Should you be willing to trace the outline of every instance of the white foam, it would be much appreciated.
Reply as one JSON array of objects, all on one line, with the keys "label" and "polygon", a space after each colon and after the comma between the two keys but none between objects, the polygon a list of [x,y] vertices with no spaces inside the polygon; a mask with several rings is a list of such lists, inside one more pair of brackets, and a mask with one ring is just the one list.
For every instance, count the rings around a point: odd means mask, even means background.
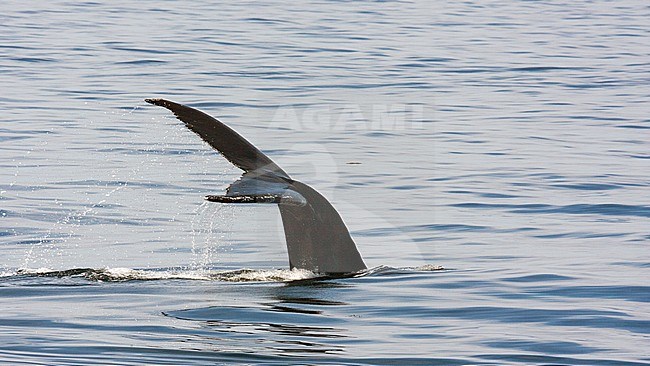
[{"label": "white foam", "polygon": [[[114,268],[76,268],[64,270],[55,270],[48,268],[41,268],[33,269],[25,268],[12,272],[6,271],[0,273],[0,277],[8,277],[18,275],[23,275],[41,277],[65,277],[84,278],[91,281],[104,282],[171,280],[224,281],[229,282],[285,282],[317,278],[323,275],[308,270],[300,269],[266,269],[260,270],[250,269],[228,270],[165,269],[136,269],[118,267]],[[420,267],[402,268],[396,268],[385,266],[374,267],[358,273],[352,277],[362,277],[394,271],[439,271],[445,268],[435,265],[425,265]]]},{"label": "white foam", "polygon": [[283,282],[301,280],[315,278],[319,276],[317,273],[302,269],[275,269],[273,270],[244,270],[218,273],[217,277],[221,280],[236,282],[249,282],[253,281],[266,282],[272,282],[279,281]]},{"label": "white foam", "polygon": [[420,271],[436,271],[443,270],[445,269],[441,266],[439,265],[427,264],[415,268],[415,270]]},{"label": "white foam", "polygon": [[45,268],[32,269],[24,268],[12,273],[7,273],[7,276],[20,275],[43,277],[79,277],[98,282],[109,282],[165,280],[189,280],[241,282],[282,282],[308,279],[318,277],[316,273],[310,271],[298,269],[280,269],[260,270],[246,269],[226,271],[208,270],[187,270],[183,269],[157,270],[122,268],[82,268],[63,270],[56,270]]},{"label": "white foam", "polygon": [[0,278],[5,277],[11,277],[16,275],[16,272],[14,271],[4,271],[0,272]]}]

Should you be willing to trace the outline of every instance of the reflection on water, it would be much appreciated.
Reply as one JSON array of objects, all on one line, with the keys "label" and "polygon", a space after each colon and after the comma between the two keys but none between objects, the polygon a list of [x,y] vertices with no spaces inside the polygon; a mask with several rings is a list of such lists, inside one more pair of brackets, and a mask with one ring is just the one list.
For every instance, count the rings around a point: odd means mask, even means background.
[{"label": "reflection on water", "polygon": [[[227,332],[229,338],[241,339],[242,337],[253,338],[249,344],[265,344],[265,348],[269,348],[271,344],[275,344],[274,349],[289,352],[301,353],[306,351],[327,353],[334,352],[342,352],[344,347],[329,343],[321,343],[316,340],[322,338],[345,338],[346,329],[323,326],[320,319],[309,320],[300,312],[296,312],[289,308],[280,309],[258,308],[260,309],[224,307],[217,308],[206,308],[163,313],[164,314],[181,320],[193,322],[215,333]],[[279,311],[288,312],[288,316],[278,316]],[[297,348],[293,350],[287,347],[294,344]],[[310,323],[314,325],[306,325]]]},{"label": "reflection on water", "polygon": [[[350,286],[331,280],[305,280],[271,288],[268,301],[248,307],[234,306],[214,306],[165,312],[164,315],[185,321],[192,322],[216,334],[228,332],[228,339],[247,339],[247,347],[252,347],[251,351],[268,352],[275,354],[299,354],[312,353],[335,354],[345,352],[346,346],[334,339],[350,337],[350,330],[345,327],[345,322],[328,314],[328,308],[349,305],[344,302],[327,299],[328,290]],[[214,338],[216,344],[222,343],[223,339]],[[261,346],[265,350],[261,351],[254,349]]]}]

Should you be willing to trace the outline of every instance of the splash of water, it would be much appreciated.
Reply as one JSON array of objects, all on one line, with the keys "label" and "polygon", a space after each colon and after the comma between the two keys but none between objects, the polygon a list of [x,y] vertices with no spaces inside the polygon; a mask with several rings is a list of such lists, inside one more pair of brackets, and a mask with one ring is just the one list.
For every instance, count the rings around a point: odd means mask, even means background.
[{"label": "splash of water", "polygon": [[[25,268],[39,259],[47,264],[55,258],[63,256],[61,244],[65,243],[75,236],[76,229],[82,225],[82,220],[86,217],[93,214],[96,209],[107,203],[110,197],[117,192],[127,187],[127,182],[118,182],[117,186],[104,194],[105,198],[95,203],[88,204],[84,209],[70,212],[66,214],[61,218],[56,221],[36,243],[31,244],[25,256],[22,267]],[[56,202],[61,207],[62,203]],[[62,232],[66,234],[56,234]],[[36,253],[40,250],[40,253]]]},{"label": "splash of water", "polygon": [[215,205],[205,200],[195,211],[191,225],[192,238],[191,241],[191,249],[193,256],[193,260],[188,269],[195,271],[207,271],[215,262],[219,263],[219,259],[216,255],[221,247],[227,242],[226,235],[227,229],[216,232],[217,223],[224,223],[228,226],[233,221],[224,205]]}]

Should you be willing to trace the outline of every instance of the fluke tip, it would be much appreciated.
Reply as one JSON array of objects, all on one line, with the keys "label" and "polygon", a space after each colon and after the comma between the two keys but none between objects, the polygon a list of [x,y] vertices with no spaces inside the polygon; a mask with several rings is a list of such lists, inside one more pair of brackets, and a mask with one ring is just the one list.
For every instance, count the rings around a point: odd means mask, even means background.
[{"label": "fluke tip", "polygon": [[154,98],[146,98],[148,99],[144,99],[144,101],[150,104],[158,105],[160,106],[164,104],[165,102],[165,100],[164,99]]}]

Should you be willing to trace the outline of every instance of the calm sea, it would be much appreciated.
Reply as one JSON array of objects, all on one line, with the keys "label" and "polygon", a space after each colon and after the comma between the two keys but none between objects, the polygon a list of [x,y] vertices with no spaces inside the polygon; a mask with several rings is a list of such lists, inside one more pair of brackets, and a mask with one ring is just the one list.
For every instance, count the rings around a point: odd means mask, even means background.
[{"label": "calm sea", "polygon": [[[168,1],[8,1],[0,3],[0,364],[79,365],[333,364],[478,365],[650,365],[650,8],[646,1],[485,1],[479,2],[409,1],[178,2]],[[163,109],[142,102],[150,97],[163,97],[202,109],[226,122],[259,147],[295,178],[313,186],[329,198],[345,220],[370,270],[349,279],[318,279],[310,272],[289,270],[280,217],[275,205],[221,205],[204,202],[203,195],[219,193],[241,173]]]}]

